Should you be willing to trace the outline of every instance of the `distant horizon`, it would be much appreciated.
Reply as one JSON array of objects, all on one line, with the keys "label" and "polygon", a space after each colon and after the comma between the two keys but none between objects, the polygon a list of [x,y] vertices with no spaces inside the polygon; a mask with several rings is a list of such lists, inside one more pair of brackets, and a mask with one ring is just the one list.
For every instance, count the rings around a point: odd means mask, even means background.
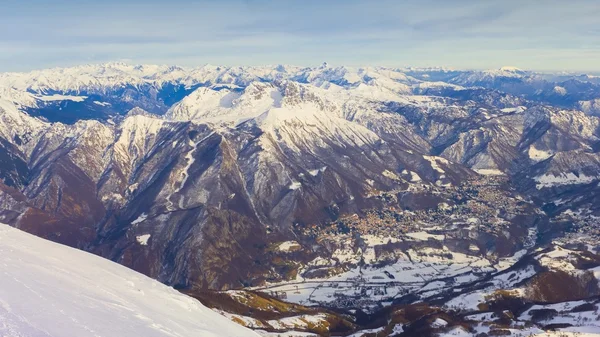
[{"label": "distant horizon", "polygon": [[600,73],[600,29],[598,25],[600,10],[596,0],[534,0],[525,2],[516,0],[493,0],[487,1],[465,0],[448,1],[440,0],[376,0],[370,1],[352,0],[310,1],[238,0],[208,1],[110,0],[102,1],[58,0],[50,2],[43,0],[5,0],[0,15],[0,72],[15,72],[123,60],[139,64],[178,64],[184,66],[204,64],[237,65],[289,64],[316,65],[324,60],[336,65],[401,67],[406,64],[415,67],[444,67],[469,70],[496,69],[509,64],[530,71]]},{"label": "distant horizon", "polygon": [[324,64],[331,68],[345,67],[355,69],[374,67],[402,70],[429,70],[433,71],[438,70],[466,72],[470,71],[477,72],[500,70],[503,68],[515,68],[521,71],[542,74],[558,74],[562,73],[572,75],[576,74],[585,75],[600,75],[600,71],[587,70],[535,69],[529,69],[511,65],[506,65],[495,68],[461,68],[449,66],[422,66],[400,65],[396,66],[369,64],[354,65],[342,64],[335,64],[326,62],[310,65],[280,63],[272,64],[219,64],[213,63],[191,64],[161,63],[141,63],[128,60],[113,60],[111,61],[101,62],[79,63],[52,66],[11,71],[4,71],[0,70],[0,73],[28,73],[56,69],[70,69],[78,67],[93,66],[102,66],[122,64],[128,66],[149,66],[172,67],[180,67],[186,69],[192,69],[201,68],[206,66],[223,67],[254,67],[259,68],[261,67],[268,68],[280,66],[287,66],[291,67],[316,69]]}]

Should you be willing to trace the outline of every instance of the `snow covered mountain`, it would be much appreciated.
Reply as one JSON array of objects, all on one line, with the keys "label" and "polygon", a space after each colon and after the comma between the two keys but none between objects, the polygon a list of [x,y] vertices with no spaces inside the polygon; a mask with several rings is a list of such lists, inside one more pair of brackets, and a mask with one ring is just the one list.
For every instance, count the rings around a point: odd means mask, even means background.
[{"label": "snow covered mountain", "polygon": [[232,322],[194,300],[156,281],[117,264],[96,256],[38,238],[0,223],[0,262],[2,266],[2,276],[0,280],[0,335],[15,337],[52,336],[204,336],[225,337],[259,336],[257,334]]},{"label": "snow covered mountain", "polygon": [[[332,307],[338,305],[373,312],[385,304],[450,300],[431,292],[464,292],[474,282],[481,286],[545,245],[554,237],[586,230],[595,234],[600,176],[600,122],[593,103],[600,99],[600,83],[589,76],[540,74],[509,67],[488,71],[330,67],[227,67],[207,66],[190,69],[167,66],[134,66],[118,63],[0,75],[0,221],[43,237],[99,254],[182,290],[248,288],[285,293],[301,304]],[[370,292],[380,279],[407,281],[372,297],[378,300],[367,303],[339,300],[337,293],[349,283],[348,292],[363,291],[352,282],[367,282]],[[317,284],[318,291],[297,289],[292,296],[290,284]],[[266,319],[261,324],[279,332],[278,323]]]}]

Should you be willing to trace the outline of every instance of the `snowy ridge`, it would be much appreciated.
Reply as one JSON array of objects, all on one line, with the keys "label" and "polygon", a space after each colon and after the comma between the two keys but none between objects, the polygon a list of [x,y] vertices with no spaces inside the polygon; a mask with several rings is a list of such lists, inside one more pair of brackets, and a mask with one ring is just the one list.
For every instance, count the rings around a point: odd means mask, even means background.
[{"label": "snowy ridge", "polygon": [[326,64],[315,68],[306,68],[286,65],[281,66],[231,67],[207,65],[195,68],[161,65],[132,65],[124,63],[106,63],[79,66],[68,68],[56,68],[20,73],[0,73],[0,86],[23,91],[28,91],[51,97],[57,93],[77,95],[84,92],[96,92],[100,93],[117,88],[146,86],[160,87],[168,83],[181,84],[185,86],[226,84],[244,87],[255,81],[274,81],[287,79],[303,83],[310,83],[318,87],[334,83],[341,86],[356,86],[361,83],[374,83],[400,93],[410,93],[409,83],[419,82],[396,69],[377,67],[354,68],[350,67],[332,67]]},{"label": "snowy ridge", "polygon": [[3,266],[0,281],[0,335],[13,337],[54,336],[125,336],[178,336],[229,337],[259,336],[253,332],[232,322],[194,300],[160,283],[108,260],[38,238],[7,226],[0,224],[0,262]]},{"label": "snowy ridge", "polygon": [[15,136],[24,137],[23,141],[27,143],[30,137],[34,137],[42,129],[48,127],[47,124],[22,112],[26,107],[35,107],[37,103],[35,97],[31,94],[13,89],[0,87],[0,135],[7,139],[14,139]]},{"label": "snowy ridge", "polygon": [[493,69],[478,71],[465,72],[452,79],[452,83],[458,84],[466,86],[479,85],[506,79],[513,80],[519,80],[537,76],[536,74],[522,70],[516,67],[508,66],[497,69]]}]

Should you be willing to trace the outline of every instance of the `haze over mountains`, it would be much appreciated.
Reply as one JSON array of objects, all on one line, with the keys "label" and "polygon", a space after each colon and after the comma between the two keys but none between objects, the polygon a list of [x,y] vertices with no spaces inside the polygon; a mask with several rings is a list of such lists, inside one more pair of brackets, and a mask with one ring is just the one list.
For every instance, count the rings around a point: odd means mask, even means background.
[{"label": "haze over mountains", "polygon": [[[324,65],[312,68],[282,65],[270,67],[182,67],[113,63],[0,75],[0,220],[24,231],[103,256],[204,300],[207,291],[221,290],[230,305],[217,308],[240,324],[273,332],[295,331],[349,334],[372,327],[388,335],[410,334],[483,333],[499,330],[525,335],[558,329],[598,332],[596,325],[576,315],[593,315],[600,290],[597,283],[600,162],[600,76],[575,74],[542,74],[509,67],[486,71],[375,67],[355,68]],[[257,305],[263,301],[250,296],[272,296],[296,304],[272,310]],[[539,320],[530,310],[556,310]],[[531,307],[562,303],[562,309]],[[566,294],[558,290],[557,283],[574,290]],[[585,304],[586,310],[571,312],[572,307]],[[250,289],[259,293],[227,290]]]}]

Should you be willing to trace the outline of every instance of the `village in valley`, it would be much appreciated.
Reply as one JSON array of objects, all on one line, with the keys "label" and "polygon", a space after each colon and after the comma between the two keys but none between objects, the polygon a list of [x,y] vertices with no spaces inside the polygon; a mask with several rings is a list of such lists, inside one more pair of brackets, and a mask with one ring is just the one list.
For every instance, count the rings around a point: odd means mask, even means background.
[{"label": "village in valley", "polygon": [[[373,310],[394,303],[438,296],[457,287],[489,276],[513,265],[536,241],[535,218],[539,210],[512,190],[499,188],[505,183],[505,176],[480,176],[457,186],[448,185],[442,187],[423,184],[419,190],[411,185],[411,190],[380,194],[374,197],[391,200],[390,206],[380,210],[367,210],[362,214],[344,216],[326,225],[296,226],[304,241],[289,241],[278,244],[281,255],[305,249],[310,238],[319,247],[318,256],[298,268],[295,278],[284,282],[269,283],[257,290],[290,302],[347,309],[360,308]],[[434,206],[408,209],[396,201],[409,193],[424,195],[438,203]],[[519,234],[517,228],[522,227],[525,220],[525,233]],[[505,246],[490,246],[490,240]]]}]

